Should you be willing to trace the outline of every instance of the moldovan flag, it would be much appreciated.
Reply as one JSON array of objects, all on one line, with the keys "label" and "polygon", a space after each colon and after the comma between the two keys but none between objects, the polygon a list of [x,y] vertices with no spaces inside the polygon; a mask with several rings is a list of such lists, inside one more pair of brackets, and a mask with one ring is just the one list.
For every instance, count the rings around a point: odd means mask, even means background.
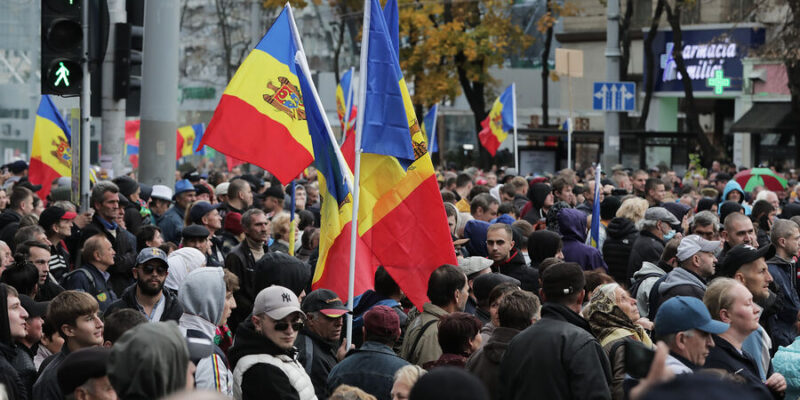
[{"label": "moldovan flag", "polygon": [[[322,206],[320,211],[321,221],[319,244],[319,256],[312,280],[312,289],[325,288],[335,291],[345,302],[348,297],[348,284],[352,225],[353,197],[346,181],[354,181],[350,167],[341,164],[337,155],[339,149],[324,124],[323,111],[318,108],[316,103],[309,94],[305,103],[309,132],[312,139],[314,154],[314,165],[318,172],[319,188]],[[373,259],[371,250],[366,246],[361,238],[357,236],[354,294],[359,294],[374,287],[374,272],[378,264]],[[302,74],[299,77],[302,94],[310,93],[312,82]],[[348,132],[352,151],[355,143],[355,130]]]},{"label": "moldovan flag", "polygon": [[243,62],[226,88],[204,135],[199,145],[207,145],[222,153],[259,166],[269,171],[283,183],[287,184],[313,162],[313,148],[306,121],[306,115],[299,87],[297,68],[295,61],[297,48],[292,36],[288,12],[285,7],[269,30]]},{"label": "moldovan flag", "polygon": [[596,169],[595,184],[593,196],[593,208],[590,233],[592,247],[599,248],[600,243],[600,226],[601,222],[600,205],[600,192],[602,188],[601,179],[601,165],[598,164]]},{"label": "moldovan flag", "polygon": [[[344,137],[341,147],[342,152],[352,174],[354,168],[355,152],[355,135],[356,117],[357,113],[354,98],[355,92],[352,81],[353,70],[352,68],[343,74],[337,87],[336,95],[337,113],[341,124]],[[350,108],[350,115],[346,112],[348,104]],[[344,120],[348,117],[348,121]]]},{"label": "moldovan flag", "polygon": [[[185,156],[189,156],[194,154],[205,155],[205,147],[199,145],[204,133],[204,124],[200,123],[181,127],[177,129],[176,160]],[[197,147],[201,150],[194,151]]]},{"label": "moldovan flag", "polygon": [[436,123],[438,115],[438,104],[434,104],[425,116],[423,120],[422,128],[427,140],[429,153],[435,153],[439,151],[438,146],[438,139],[436,136]]},{"label": "moldovan flag", "polygon": [[509,131],[513,130],[514,126],[514,116],[516,111],[514,109],[514,85],[512,83],[494,103],[486,119],[481,123],[483,128],[479,134],[479,138],[481,143],[493,157],[496,153],[500,145],[507,137]]},{"label": "moldovan flag", "polygon": [[389,31],[378,0],[369,0],[365,12],[366,33],[362,45],[366,50],[366,70],[362,71],[360,80],[365,86],[366,98],[360,98],[360,110],[363,114],[361,168],[358,219],[358,232],[379,263],[384,266],[412,302],[420,309],[427,300],[427,282],[432,271],[443,264],[457,264],[456,258],[442,201],[425,137],[418,124]]},{"label": "moldovan flag", "polygon": [[62,116],[56,108],[49,96],[43,95],[36,116],[29,170],[29,179],[31,183],[43,185],[41,189],[37,194],[43,200],[50,192],[52,181],[59,177],[71,177],[71,133],[69,128]]}]

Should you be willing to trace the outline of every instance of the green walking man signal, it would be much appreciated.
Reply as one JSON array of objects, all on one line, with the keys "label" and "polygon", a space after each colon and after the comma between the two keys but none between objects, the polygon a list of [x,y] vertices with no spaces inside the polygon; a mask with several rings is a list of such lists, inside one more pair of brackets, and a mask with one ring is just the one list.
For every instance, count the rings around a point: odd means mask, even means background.
[{"label": "green walking man signal", "polygon": [[70,73],[69,69],[65,66],[63,62],[59,62],[59,68],[55,72],[57,78],[54,84],[55,88],[59,86],[59,83],[63,81],[65,87],[69,87],[70,85],[68,78]]}]

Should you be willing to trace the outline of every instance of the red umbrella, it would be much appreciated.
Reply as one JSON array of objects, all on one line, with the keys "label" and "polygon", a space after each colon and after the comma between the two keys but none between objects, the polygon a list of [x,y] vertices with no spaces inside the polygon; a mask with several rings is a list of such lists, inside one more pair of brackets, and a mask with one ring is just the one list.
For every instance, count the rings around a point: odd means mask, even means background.
[{"label": "red umbrella", "polygon": [[753,168],[742,171],[736,174],[733,179],[740,184],[745,192],[749,192],[757,186],[762,186],[771,191],[783,191],[787,186],[787,180],[768,168]]}]

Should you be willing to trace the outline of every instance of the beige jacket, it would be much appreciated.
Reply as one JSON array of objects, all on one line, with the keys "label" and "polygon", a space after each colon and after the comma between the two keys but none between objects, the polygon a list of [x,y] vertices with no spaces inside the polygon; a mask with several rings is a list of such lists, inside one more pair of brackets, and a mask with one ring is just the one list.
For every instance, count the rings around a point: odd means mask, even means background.
[{"label": "beige jacket", "polygon": [[[449,312],[429,302],[424,304],[422,313],[420,314],[409,323],[403,341],[403,345],[400,356],[410,363],[422,366],[425,362],[438,360],[442,353],[438,340],[438,320]],[[420,332],[422,328],[431,321],[437,321],[429,325],[424,332]],[[420,338],[416,346],[416,348],[412,349],[419,336]]]}]

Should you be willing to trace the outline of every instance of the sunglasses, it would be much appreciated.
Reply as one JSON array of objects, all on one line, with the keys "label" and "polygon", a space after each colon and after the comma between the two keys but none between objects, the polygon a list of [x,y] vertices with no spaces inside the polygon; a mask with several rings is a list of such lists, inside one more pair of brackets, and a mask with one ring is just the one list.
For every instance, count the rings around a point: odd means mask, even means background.
[{"label": "sunglasses", "polygon": [[280,331],[285,331],[291,326],[294,331],[297,332],[303,328],[305,324],[301,321],[297,321],[290,324],[290,323],[284,321],[280,321],[275,323],[274,328],[275,330]]},{"label": "sunglasses", "polygon": [[160,265],[156,266],[148,265],[144,265],[140,266],[140,268],[143,273],[147,275],[152,274],[155,270],[159,275],[163,275],[167,273],[167,267]]}]

